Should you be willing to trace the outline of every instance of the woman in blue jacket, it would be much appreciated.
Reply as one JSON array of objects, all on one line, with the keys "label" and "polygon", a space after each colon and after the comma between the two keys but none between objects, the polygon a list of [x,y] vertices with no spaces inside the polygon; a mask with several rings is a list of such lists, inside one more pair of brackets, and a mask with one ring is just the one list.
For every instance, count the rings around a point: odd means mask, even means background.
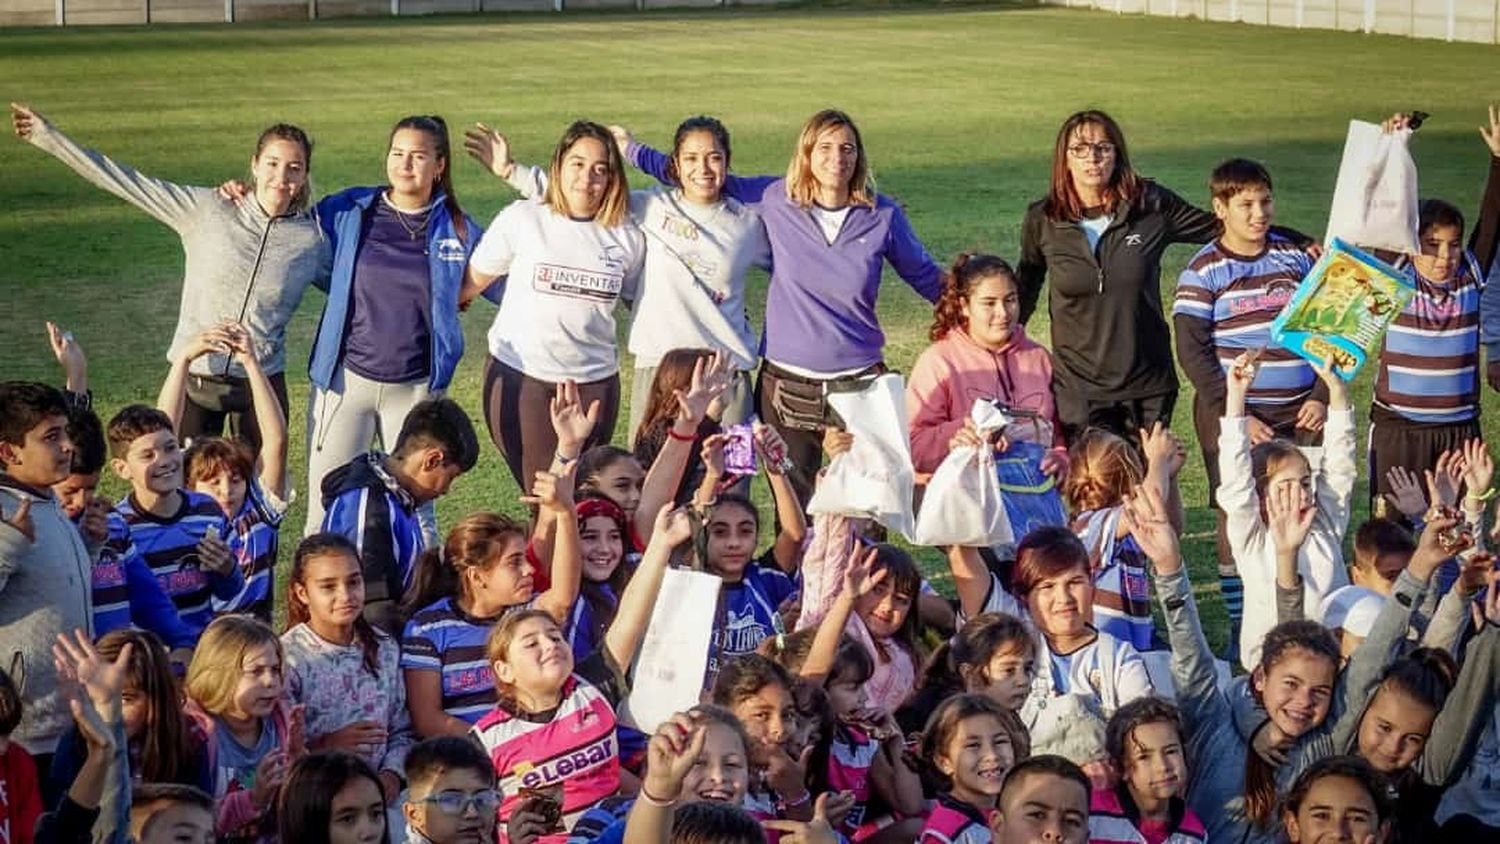
[{"label": "woman in blue jacket", "polygon": [[468,259],[484,228],[462,211],[452,188],[449,134],[445,122],[438,116],[410,116],[399,121],[391,132],[386,162],[387,186],[351,188],[322,199],[316,210],[333,247],[333,269],[310,361],[311,394],[308,405],[308,510],[306,533],[317,532],[324,516],[321,487],[324,475],[368,450],[373,435],[392,446],[407,413],[417,402],[448,387],[464,348],[457,301]]}]

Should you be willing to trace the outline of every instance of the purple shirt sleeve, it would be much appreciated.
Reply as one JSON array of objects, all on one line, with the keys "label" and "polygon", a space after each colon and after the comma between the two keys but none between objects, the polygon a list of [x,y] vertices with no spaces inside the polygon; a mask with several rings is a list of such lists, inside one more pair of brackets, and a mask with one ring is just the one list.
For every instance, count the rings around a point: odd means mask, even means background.
[{"label": "purple shirt sleeve", "polygon": [[[676,182],[668,176],[669,155],[637,141],[632,141],[627,150],[626,158],[632,165],[666,185],[675,186]],[[729,174],[723,189],[723,194],[747,205],[753,205],[759,202],[770,184],[778,180],[778,176],[763,176],[745,177]]]},{"label": "purple shirt sleeve", "polygon": [[909,285],[930,302],[936,302],[942,291],[943,281],[943,270],[932,258],[914,232],[905,214],[898,205],[894,204],[888,233],[886,257],[894,269]]}]

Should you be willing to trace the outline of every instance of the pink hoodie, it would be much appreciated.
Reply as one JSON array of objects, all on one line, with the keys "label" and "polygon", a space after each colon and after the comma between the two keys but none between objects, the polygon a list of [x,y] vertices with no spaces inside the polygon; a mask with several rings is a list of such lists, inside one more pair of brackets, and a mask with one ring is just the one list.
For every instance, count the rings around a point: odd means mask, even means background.
[{"label": "pink hoodie", "polygon": [[[275,823],[270,812],[257,810],[252,803],[250,790],[228,782],[223,771],[217,763],[218,743],[217,737],[218,721],[193,700],[187,699],[183,714],[203,732],[211,770],[215,771],[215,799],[217,803],[216,834],[221,837],[244,837],[237,834],[256,829],[257,840],[265,842],[275,841]],[[279,749],[287,749],[284,745],[291,732],[292,708],[283,700],[278,702],[269,716],[270,724],[263,723],[263,728],[271,728],[281,739],[282,745]]]},{"label": "pink hoodie", "polygon": [[[1051,427],[1051,445],[1065,459],[1066,454],[1051,387],[1052,367],[1049,351],[1027,337],[1022,327],[1016,327],[1011,343],[997,352],[982,347],[961,329],[955,329],[923,351],[912,368],[907,387],[906,400],[910,431],[910,445],[915,469],[918,474],[932,474],[947,455],[949,442],[968,417],[975,398],[997,399],[1007,405],[1036,411]],[[1018,424],[1007,430],[1010,437],[1032,440],[1031,425]]]}]

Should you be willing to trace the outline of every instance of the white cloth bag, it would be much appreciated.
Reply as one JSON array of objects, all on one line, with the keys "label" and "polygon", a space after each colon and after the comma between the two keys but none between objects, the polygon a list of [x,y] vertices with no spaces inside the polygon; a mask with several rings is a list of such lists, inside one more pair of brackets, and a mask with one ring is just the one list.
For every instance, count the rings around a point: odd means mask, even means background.
[{"label": "white cloth bag", "polygon": [[[986,443],[980,447],[964,446],[953,449],[935,471],[928,484],[918,516],[913,540],[916,544],[932,546],[953,545],[968,547],[992,547],[1012,544],[1015,540],[1000,489],[993,448]],[[981,439],[1006,426],[1010,420],[992,402],[975,400],[970,416]]]},{"label": "white cloth bag", "polygon": [[914,529],[913,505],[914,471],[909,448],[904,379],[897,373],[886,373],[873,378],[861,390],[850,392],[829,392],[827,402],[844,420],[848,432],[854,435],[850,450],[833,458],[809,501],[808,512],[871,518],[910,540]]},{"label": "white cloth bag", "polygon": [[633,666],[630,692],[620,706],[619,721],[649,734],[674,713],[685,711],[700,702],[722,581],[716,575],[681,569],[668,569],[664,574],[659,594]]},{"label": "white cloth bag", "polygon": [[1412,133],[1408,128],[1385,134],[1377,124],[1351,120],[1335,187],[1327,233],[1328,240],[1337,237],[1364,248],[1388,250],[1409,254],[1418,253],[1418,187],[1416,167],[1407,147]]}]

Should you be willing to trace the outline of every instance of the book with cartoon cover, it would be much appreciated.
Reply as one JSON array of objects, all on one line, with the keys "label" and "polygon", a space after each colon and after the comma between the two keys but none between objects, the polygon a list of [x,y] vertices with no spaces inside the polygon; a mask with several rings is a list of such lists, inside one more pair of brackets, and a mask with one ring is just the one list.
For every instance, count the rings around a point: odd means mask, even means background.
[{"label": "book with cartoon cover", "polygon": [[1352,381],[1381,341],[1388,326],[1405,307],[1415,288],[1398,270],[1338,238],[1333,238],[1318,262],[1304,278],[1288,303],[1271,324],[1272,341],[1315,364],[1329,363],[1345,381]]}]

